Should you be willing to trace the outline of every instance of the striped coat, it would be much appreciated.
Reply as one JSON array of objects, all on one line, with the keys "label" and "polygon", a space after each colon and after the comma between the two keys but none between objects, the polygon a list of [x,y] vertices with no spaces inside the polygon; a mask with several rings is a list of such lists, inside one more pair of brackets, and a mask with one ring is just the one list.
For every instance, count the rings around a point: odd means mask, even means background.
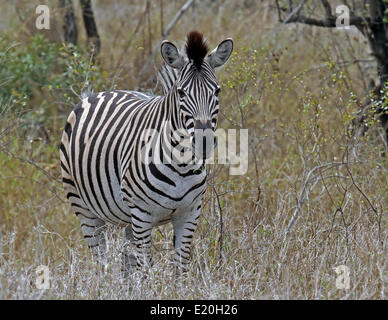
[{"label": "striped coat", "polygon": [[140,267],[151,264],[152,228],[172,221],[174,231],[175,263],[178,270],[186,270],[190,256],[190,247],[200,214],[202,198],[206,188],[206,171],[202,160],[206,156],[195,154],[186,161],[178,161],[181,148],[182,137],[191,143],[192,150],[200,143],[196,139],[196,132],[204,128],[213,133],[217,124],[219,86],[213,70],[229,58],[233,45],[230,39],[225,40],[207,57],[207,47],[200,33],[193,31],[188,36],[185,55],[180,53],[172,43],[164,42],[161,47],[161,53],[168,66],[176,69],[177,78],[167,85],[164,96],[151,96],[140,92],[119,90],[99,93],[86,98],[76,106],[68,118],[64,129],[60,151],[63,181],[68,200],[79,219],[84,236],[91,250],[103,261],[105,249],[104,233],[107,223],[124,226],[126,239],[135,245],[135,255],[123,254],[123,271],[130,272],[135,266]]}]

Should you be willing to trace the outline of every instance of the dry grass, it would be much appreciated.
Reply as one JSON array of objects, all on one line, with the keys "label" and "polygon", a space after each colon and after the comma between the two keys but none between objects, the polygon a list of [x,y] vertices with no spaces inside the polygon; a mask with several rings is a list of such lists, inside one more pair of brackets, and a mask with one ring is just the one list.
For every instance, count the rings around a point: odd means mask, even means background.
[{"label": "dry grass", "polygon": [[[191,270],[182,278],[176,279],[173,274],[171,226],[162,227],[154,231],[155,265],[141,277],[135,277],[128,283],[120,277],[121,230],[113,229],[108,233],[110,266],[102,271],[92,260],[82,236],[78,221],[64,199],[60,185],[24,159],[28,159],[56,178],[60,176],[58,146],[61,128],[52,128],[52,144],[37,140],[30,141],[18,136],[17,131],[4,132],[14,118],[11,114],[0,119],[0,221],[0,299],[387,299],[387,253],[388,161],[375,125],[362,139],[356,139],[348,129],[365,91],[363,76],[371,70],[353,63],[341,67],[337,61],[350,61],[353,57],[368,58],[364,42],[354,39],[358,34],[305,28],[298,26],[278,27],[275,16],[265,1],[248,9],[234,1],[225,1],[221,8],[197,8],[196,21],[213,46],[226,36],[234,37],[236,50],[230,63],[220,74],[223,89],[221,100],[222,113],[220,128],[249,128],[249,170],[245,176],[229,176],[227,167],[219,165],[209,166],[209,184],[200,225],[196,233]],[[115,21],[101,14],[119,5],[120,1],[101,1],[96,9],[103,45],[101,60],[112,79],[120,88],[149,87],[154,85],[151,68],[143,80],[136,77],[147,56],[142,52],[148,29],[141,30],[135,35],[128,50],[125,46],[138,20],[128,18],[127,14],[134,17],[145,8],[140,4],[121,13]],[[47,291],[35,289],[36,267],[43,264],[49,267],[51,274],[51,288]],[[350,290],[337,289],[335,267],[346,264],[350,271]],[[189,11],[173,31],[169,39],[183,39],[186,31],[193,27],[193,17]],[[151,42],[157,42],[160,22],[155,4]],[[171,18],[181,1],[168,1],[164,19]],[[124,51],[125,61],[118,76],[113,73]],[[298,217],[287,235],[287,229],[295,211]]]}]

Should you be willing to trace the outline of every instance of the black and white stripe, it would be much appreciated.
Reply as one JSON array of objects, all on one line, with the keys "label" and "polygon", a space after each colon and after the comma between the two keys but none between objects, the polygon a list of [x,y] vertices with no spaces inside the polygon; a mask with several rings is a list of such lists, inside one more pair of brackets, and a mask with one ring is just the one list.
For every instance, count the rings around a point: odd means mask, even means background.
[{"label": "black and white stripe", "polygon": [[179,75],[178,70],[169,66],[168,64],[164,63],[163,63],[162,67],[159,69],[157,77],[158,78],[158,82],[161,84],[164,96],[165,94],[166,96],[177,80]]}]

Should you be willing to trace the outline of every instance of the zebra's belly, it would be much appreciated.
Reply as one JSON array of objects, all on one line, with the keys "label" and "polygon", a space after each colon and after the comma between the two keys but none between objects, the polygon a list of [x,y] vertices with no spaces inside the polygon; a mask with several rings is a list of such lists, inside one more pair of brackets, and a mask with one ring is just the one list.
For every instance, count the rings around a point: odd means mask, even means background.
[{"label": "zebra's belly", "polygon": [[[190,212],[201,198],[206,188],[206,172],[190,175],[180,176],[179,174],[171,172],[164,172],[169,178],[168,183],[161,181],[158,177],[150,175],[146,176],[142,179],[138,176],[134,178],[127,176],[121,182],[118,176],[114,174],[113,170],[110,171],[101,166],[97,168],[90,167],[90,175],[93,179],[85,179],[89,175],[85,174],[83,193],[80,193],[90,211],[103,220],[118,225],[123,225],[131,223],[133,213],[138,215],[142,212],[150,217],[153,224],[157,225],[164,221],[168,222],[172,214],[177,215]],[[82,185],[82,179],[75,179],[78,185]]]},{"label": "zebra's belly", "polygon": [[88,197],[83,197],[85,203],[89,210],[95,214],[98,217],[105,221],[118,225],[125,225],[131,223],[131,209],[124,203],[120,188],[120,183],[112,177],[109,182],[106,179],[103,184],[94,183],[86,184],[85,186],[88,191],[89,195]]},{"label": "zebra's belly", "polygon": [[[176,215],[183,214],[192,210],[201,199],[206,187],[205,176],[198,176],[193,179],[174,180],[175,186],[157,185],[153,184],[151,187],[147,188],[143,185],[143,189],[136,188],[134,182],[129,188],[124,181],[122,186],[124,197],[130,206],[137,208],[143,212],[147,212],[152,218],[154,225],[156,225],[168,222],[172,215]],[[132,212],[136,212],[135,208]]]}]

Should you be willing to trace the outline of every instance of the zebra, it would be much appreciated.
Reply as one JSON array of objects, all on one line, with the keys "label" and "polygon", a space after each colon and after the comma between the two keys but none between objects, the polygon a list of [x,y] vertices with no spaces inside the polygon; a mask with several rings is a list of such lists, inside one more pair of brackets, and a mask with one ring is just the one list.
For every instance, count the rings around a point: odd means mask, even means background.
[{"label": "zebra", "polygon": [[[171,42],[164,40],[160,48],[165,67],[161,72],[164,95],[155,96],[135,91],[118,90],[101,92],[86,97],[78,103],[68,117],[63,131],[60,149],[62,179],[67,198],[74,212],[79,219],[84,237],[94,256],[103,257],[106,251],[105,234],[108,223],[124,227],[125,240],[134,244],[135,249],[132,255],[123,254],[123,271],[128,272],[152,265],[152,228],[171,222],[173,227],[174,267],[177,273],[188,271],[191,245],[200,214],[202,201],[206,188],[206,171],[205,160],[208,156],[208,150],[215,147],[207,143],[209,136],[204,136],[203,152],[196,153],[197,132],[204,130],[215,133],[219,109],[218,100],[220,86],[215,74],[215,69],[225,64],[233,51],[233,41],[230,37],[223,41],[210,53],[205,39],[200,31],[192,31],[187,34],[184,50],[180,50]],[[174,134],[178,131],[190,139],[194,154],[190,161],[180,162],[173,157],[166,161],[166,150],[173,150],[178,147],[181,138]],[[156,133],[153,137],[154,146],[151,151],[155,159],[144,163],[144,147],[151,138],[143,136],[149,129]],[[163,80],[163,74],[171,76]]]}]

